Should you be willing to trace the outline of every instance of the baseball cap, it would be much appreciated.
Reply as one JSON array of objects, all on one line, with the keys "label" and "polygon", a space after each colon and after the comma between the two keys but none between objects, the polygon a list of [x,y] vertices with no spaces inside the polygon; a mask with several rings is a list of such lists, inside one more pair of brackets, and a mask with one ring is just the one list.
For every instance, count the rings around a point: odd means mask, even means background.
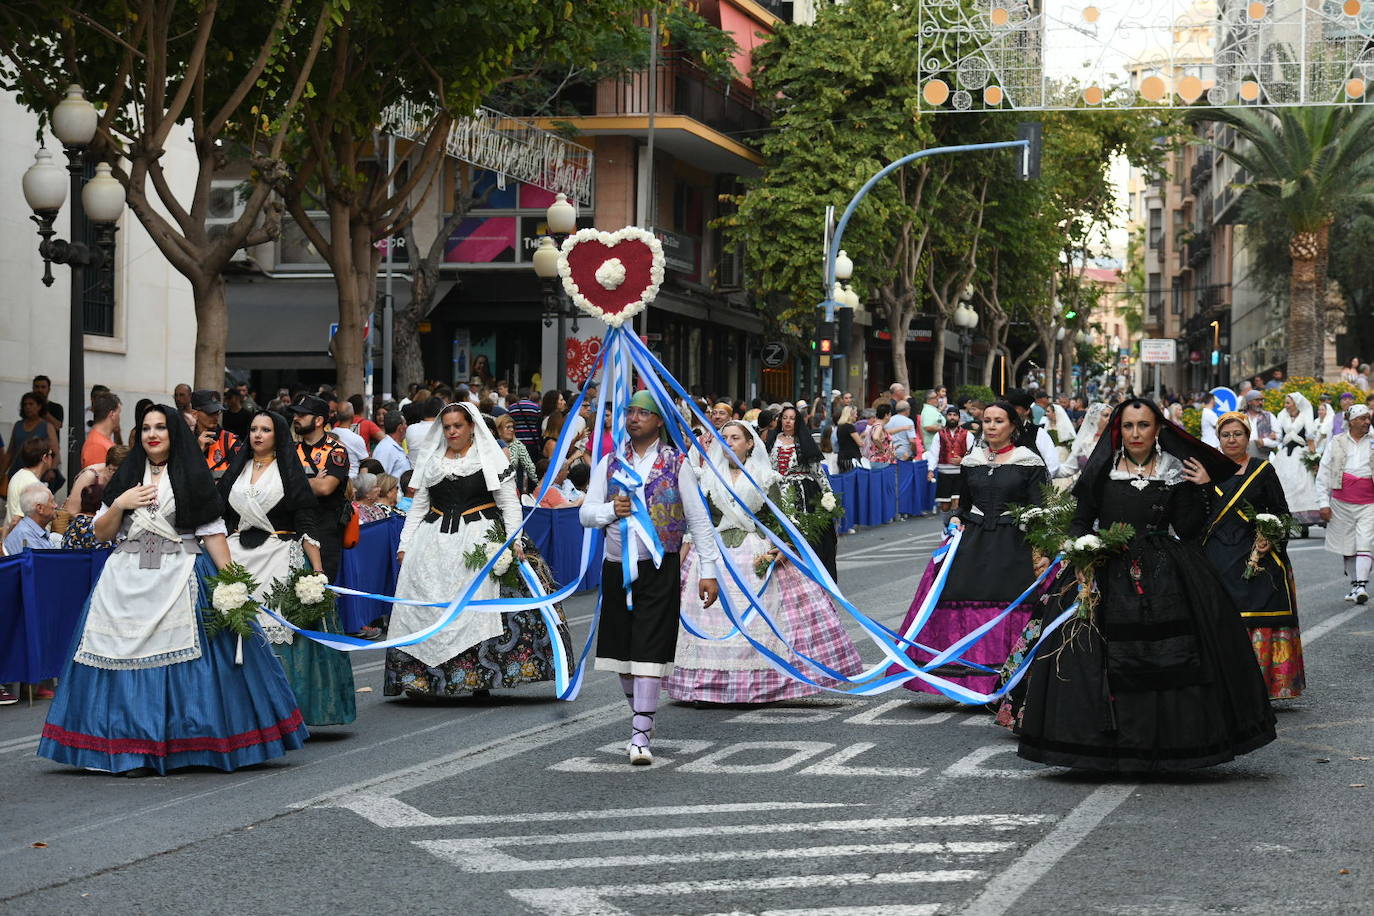
[{"label": "baseball cap", "polygon": [[206,413],[217,413],[223,410],[219,392],[209,389],[200,389],[192,392],[190,404],[191,408]]},{"label": "baseball cap", "polygon": [[323,417],[329,417],[329,403],[320,397],[302,393],[289,408],[292,413],[299,415],[313,415]]}]

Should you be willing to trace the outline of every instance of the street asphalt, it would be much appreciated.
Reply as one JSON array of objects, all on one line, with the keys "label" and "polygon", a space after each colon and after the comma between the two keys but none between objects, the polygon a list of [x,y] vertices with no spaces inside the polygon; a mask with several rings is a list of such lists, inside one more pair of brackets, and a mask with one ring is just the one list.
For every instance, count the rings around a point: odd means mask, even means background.
[{"label": "street asphalt", "polygon": [[[628,710],[614,677],[593,673],[576,703],[557,702],[546,685],[444,704],[383,699],[379,651],[355,654],[360,717],[349,727],[316,729],[305,748],[269,765],[228,774],[202,770],[129,780],[62,767],[34,755],[46,703],[0,708],[0,912],[8,914],[354,914],[832,914],[876,916],[1034,914],[1374,913],[1374,691],[1368,675],[1374,647],[1374,612],[1344,604],[1339,559],[1325,552],[1320,532],[1293,545],[1309,680],[1307,696],[1278,705],[1280,740],[1231,764],[1165,779],[1105,778],[1036,766],[1015,757],[1015,739],[981,711],[901,689],[869,700],[827,696],[762,708],[661,706],[652,768],[627,766]],[[929,517],[842,537],[840,586],[856,605],[889,624],[899,623],[939,533]],[[592,604],[584,595],[566,606],[580,648]]]}]

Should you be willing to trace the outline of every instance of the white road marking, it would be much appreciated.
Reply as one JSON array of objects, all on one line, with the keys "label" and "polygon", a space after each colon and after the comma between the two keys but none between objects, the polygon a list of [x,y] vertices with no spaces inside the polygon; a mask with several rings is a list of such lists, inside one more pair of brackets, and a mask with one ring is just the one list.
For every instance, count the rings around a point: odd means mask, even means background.
[{"label": "white road marking", "polygon": [[1304,645],[1309,645],[1345,623],[1361,615],[1368,609],[1370,605],[1358,605],[1353,608],[1339,613],[1308,629],[1302,630],[1301,639]]},{"label": "white road marking", "polygon": [[875,725],[896,725],[900,726],[936,724],[949,720],[954,716],[954,712],[938,712],[919,718],[883,719],[884,713],[901,708],[909,708],[909,700],[897,698],[872,707],[845,720],[846,724]]},{"label": "white road marking", "polygon": [[432,816],[404,802],[388,796],[358,793],[337,800],[334,804],[358,814],[377,826],[388,829],[542,822],[578,822],[586,820],[704,815],[774,811],[801,811],[839,808],[866,807],[865,803],[808,802],[727,803],[710,805],[654,806],[573,811],[548,811],[487,815]]},{"label": "white road marking", "polygon": [[848,761],[877,746],[875,743],[861,742],[842,749],[826,758],[799,771],[798,775],[916,778],[922,776],[928,769],[923,767],[879,767],[847,766]]},{"label": "white road marking", "polygon": [[676,753],[693,755],[702,753],[714,745],[714,741],[694,739],[656,739],[653,744],[654,762],[652,767],[627,767],[625,742],[614,742],[597,748],[598,752],[611,756],[614,760],[585,756],[572,757],[548,766],[552,771],[585,773],[604,772],[622,773],[628,769],[637,772],[648,772],[662,769],[675,763],[677,759],[658,754],[660,750],[665,749]]},{"label": "white road marking", "polygon": [[[813,741],[753,741],[733,743],[697,760],[679,767],[679,772],[686,773],[731,775],[740,774],[757,774],[781,772],[833,748],[834,743]],[[782,758],[748,763],[724,763],[730,759],[752,751],[790,751]]]},{"label": "white road marking", "polygon": [[[812,908],[794,908],[763,911],[759,916],[929,916],[940,912],[940,904],[897,904],[895,905],[855,906]],[[716,914],[716,916],[731,916],[731,914]]]},{"label": "white road marking", "polygon": [[[352,783],[305,801],[293,804],[291,808],[303,808],[329,804],[346,795],[366,791],[379,795],[392,796],[493,763],[533,752],[543,747],[624,719],[625,705],[623,700],[591,709],[581,714],[524,730],[481,744]],[[445,722],[445,726],[450,727],[459,723]]]},{"label": "white road marking", "polygon": [[780,707],[765,707],[742,712],[725,721],[730,722],[740,722],[756,724],[783,724],[790,725],[820,722],[843,714],[848,708],[859,704],[843,703],[830,706]]},{"label": "white road marking", "polygon": [[[812,859],[895,854],[984,856],[1008,850],[1014,846],[1012,842],[999,841],[903,842],[880,844],[851,844],[784,848],[737,850],[714,850],[680,853],[633,855],[604,855],[551,859],[520,859],[502,852],[500,848],[505,839],[498,836],[466,839],[417,840],[414,844],[450,864],[470,873],[520,872],[655,866],[721,862],[738,862],[744,855],[764,861],[780,859]],[[545,842],[558,843],[559,837],[548,837]]]},{"label": "white road marking", "polygon": [[1032,778],[1043,772],[1042,768],[1002,769],[986,768],[982,766],[983,762],[993,757],[1006,754],[1015,754],[1017,749],[1016,745],[1005,744],[991,745],[978,748],[947,768],[941,775],[954,778],[975,777],[1013,779],[1023,779]]},{"label": "white road marking", "polygon": [[[512,897],[549,916],[628,916],[630,912],[611,905],[606,897],[665,896],[690,898],[701,894],[852,887],[879,884],[901,884],[952,883],[972,881],[983,877],[984,872],[976,870],[939,870],[930,872],[861,873],[791,876],[761,879],[694,881],[599,887],[575,887],[509,890]],[[835,912],[827,908],[819,912]]]},{"label": "white road marking", "polygon": [[1053,866],[1080,843],[1139,787],[1134,784],[1111,784],[1098,787],[1073,809],[1044,837],[1007,869],[991,879],[977,897],[961,911],[962,916],[999,916],[1011,909],[1020,897],[1050,871]]}]

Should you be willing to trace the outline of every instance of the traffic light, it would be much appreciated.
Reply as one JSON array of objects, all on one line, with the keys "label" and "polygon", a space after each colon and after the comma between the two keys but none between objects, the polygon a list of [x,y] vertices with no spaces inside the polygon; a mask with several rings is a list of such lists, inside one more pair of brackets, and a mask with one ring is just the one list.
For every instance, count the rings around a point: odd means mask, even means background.
[{"label": "traffic light", "polygon": [[819,364],[822,368],[828,367],[835,352],[835,335],[836,327],[834,322],[820,321],[817,328],[817,354],[819,358]]},{"label": "traffic light", "polygon": [[1064,313],[1064,318],[1065,322],[1069,322],[1073,321],[1076,317],[1077,314],[1075,309],[1071,309]]},{"label": "traffic light", "polygon": [[1016,165],[1016,177],[1021,180],[1031,180],[1040,178],[1041,156],[1043,144],[1043,126],[1041,122],[1023,122],[1017,125],[1017,139],[1027,141],[1028,146],[1019,149]]}]

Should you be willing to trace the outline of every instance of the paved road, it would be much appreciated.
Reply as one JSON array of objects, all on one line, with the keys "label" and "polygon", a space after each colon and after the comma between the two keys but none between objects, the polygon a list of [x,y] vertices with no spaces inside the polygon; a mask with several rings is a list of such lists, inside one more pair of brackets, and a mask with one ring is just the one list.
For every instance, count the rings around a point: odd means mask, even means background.
[{"label": "paved road", "polygon": [[[1374,913],[1374,716],[1368,671],[1374,640],[1374,613],[1342,604],[1338,566],[1316,537],[1294,549],[1308,652],[1310,694],[1280,708],[1281,740],[1240,761],[1196,774],[1136,782],[1035,767],[1016,758],[1014,740],[986,717],[936,697],[893,694],[867,701],[828,697],[761,709],[666,706],[659,715],[656,765],[630,769],[623,760],[628,715],[614,678],[595,674],[577,703],[556,703],[540,688],[440,706],[382,700],[377,654],[358,656],[359,720],[349,728],[319,729],[306,748],[278,763],[232,774],[201,771],[135,781],[60,768],[33,755],[45,704],[0,709],[0,910],[13,914],[457,912],[555,914],[996,914]],[[899,622],[937,535],[927,518],[863,532],[841,540],[841,581],[847,595],[885,621]],[[568,607],[577,629],[584,629],[590,601],[580,598]]]}]

